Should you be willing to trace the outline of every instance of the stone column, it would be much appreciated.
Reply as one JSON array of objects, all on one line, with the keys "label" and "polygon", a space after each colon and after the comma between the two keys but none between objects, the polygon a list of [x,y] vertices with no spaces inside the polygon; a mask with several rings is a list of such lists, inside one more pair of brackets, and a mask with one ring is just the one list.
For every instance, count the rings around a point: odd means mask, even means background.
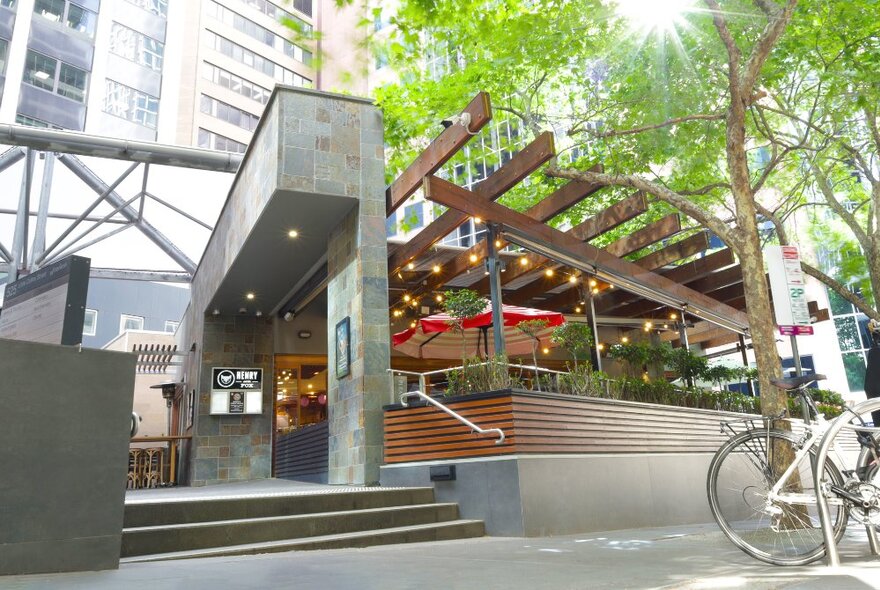
[{"label": "stone column", "polygon": [[[382,121],[380,112],[374,106],[325,100],[319,103],[316,118],[330,123],[329,151],[316,151],[316,169],[322,174],[320,162],[325,161],[331,169],[342,168],[353,181],[356,174],[359,180],[349,188],[358,191],[359,203],[330,234],[328,246],[328,313],[329,385],[329,482],[340,484],[369,484],[378,482],[383,448],[382,405],[391,402],[393,396],[390,374],[390,339],[388,313],[387,253],[385,227],[384,163]],[[349,317],[350,333],[350,373],[342,378],[337,373],[337,324]],[[334,123],[357,122],[356,133],[349,133]],[[324,182],[334,182],[332,174]],[[341,130],[338,140],[333,134]]]}]

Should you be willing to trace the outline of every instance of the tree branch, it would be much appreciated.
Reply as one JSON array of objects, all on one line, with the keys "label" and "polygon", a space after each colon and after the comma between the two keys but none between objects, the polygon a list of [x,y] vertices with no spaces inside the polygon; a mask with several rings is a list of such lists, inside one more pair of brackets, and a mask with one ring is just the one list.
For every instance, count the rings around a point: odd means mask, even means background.
[{"label": "tree branch", "polygon": [[548,176],[590,182],[608,186],[622,186],[642,191],[655,197],[694,219],[713,232],[736,251],[740,242],[737,230],[724,223],[718,218],[680,194],[660,184],[653,182],[634,174],[610,174],[559,168],[551,165],[544,171]]},{"label": "tree branch", "polygon": [[880,322],[880,315],[876,310],[872,308],[862,299],[858,297],[841,283],[821,271],[808,263],[802,260],[801,266],[804,273],[818,280],[834,291],[843,298],[852,304],[870,318]]},{"label": "tree branch", "polygon": [[762,68],[773,48],[781,36],[791,19],[798,0],[787,0],[785,6],[774,15],[770,17],[768,23],[754,47],[743,72],[740,89],[742,99],[746,100],[750,95]]},{"label": "tree branch", "polygon": [[601,132],[593,131],[587,129],[586,132],[598,138],[605,138],[628,135],[638,134],[644,132],[677,125],[684,122],[695,121],[712,121],[724,119],[725,114],[696,114],[669,119],[663,122],[657,124],[623,130],[614,130]]},{"label": "tree branch", "polygon": [[754,4],[764,12],[767,16],[771,18],[775,16],[781,8],[772,0],[754,0]]},{"label": "tree branch", "polygon": [[716,0],[704,0],[712,15],[714,25],[725,47],[728,54],[728,75],[732,92],[735,91],[739,95],[739,71],[742,54],[733,37],[722,14],[720,6]]},{"label": "tree branch", "polygon": [[689,190],[681,190],[677,191],[680,195],[689,196],[704,195],[718,189],[723,189],[730,190],[731,186],[730,183],[724,182],[716,182],[697,189]]},{"label": "tree branch", "polygon": [[870,251],[870,238],[854,215],[845,209],[836,197],[833,188],[823,170],[815,162],[810,162],[810,166],[817,186],[825,199],[828,205],[841,219],[850,229],[864,251]]}]

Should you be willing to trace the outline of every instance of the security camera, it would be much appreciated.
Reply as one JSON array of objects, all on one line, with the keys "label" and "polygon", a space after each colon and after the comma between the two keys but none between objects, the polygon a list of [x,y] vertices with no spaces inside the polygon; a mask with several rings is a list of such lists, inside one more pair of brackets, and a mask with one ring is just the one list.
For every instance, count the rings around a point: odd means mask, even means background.
[{"label": "security camera", "polygon": [[470,121],[471,123],[471,117],[470,113],[465,112],[440,121],[444,128],[448,128],[456,124],[460,124],[463,126],[469,131]]},{"label": "security camera", "polygon": [[287,322],[289,322],[293,320],[295,316],[294,312],[290,311],[288,311],[283,315],[283,319]]}]

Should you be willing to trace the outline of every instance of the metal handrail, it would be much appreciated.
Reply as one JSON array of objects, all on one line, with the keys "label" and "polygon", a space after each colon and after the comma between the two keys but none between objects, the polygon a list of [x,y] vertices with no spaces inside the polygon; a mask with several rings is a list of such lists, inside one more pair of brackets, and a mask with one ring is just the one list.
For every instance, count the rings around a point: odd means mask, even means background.
[{"label": "metal handrail", "polygon": [[498,428],[483,429],[421,391],[412,391],[400,395],[400,402],[403,406],[408,407],[406,398],[412,395],[416,395],[425,401],[431,404],[472,429],[472,431],[482,434],[493,432],[499,433],[499,439],[494,443],[497,445],[504,443],[505,436],[502,430]]},{"label": "metal handrail", "polygon": [[[849,424],[853,414],[857,416],[880,409],[880,399],[871,399],[857,404],[843,413],[833,421],[821,440],[813,462],[813,469],[814,487],[816,491],[818,513],[825,543],[826,561],[829,566],[840,567],[840,558],[834,536],[834,532],[823,480],[824,470],[820,466],[824,465],[830,447],[838,433],[845,428],[857,431],[875,432],[878,428],[862,427]],[[871,551],[874,555],[880,554],[880,546],[873,525],[867,523],[866,531]]]}]

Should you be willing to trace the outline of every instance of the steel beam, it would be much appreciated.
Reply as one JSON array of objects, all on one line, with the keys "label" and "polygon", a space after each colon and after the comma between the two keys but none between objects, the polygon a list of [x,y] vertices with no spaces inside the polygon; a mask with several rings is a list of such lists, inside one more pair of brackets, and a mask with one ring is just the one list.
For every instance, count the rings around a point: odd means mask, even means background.
[{"label": "steel beam", "polygon": [[27,149],[26,156],[26,162],[21,187],[12,248],[10,259],[11,267],[7,282],[15,281],[18,277],[19,272],[27,267],[27,248],[28,228],[30,205],[30,194],[34,164],[33,152]]},{"label": "steel beam", "polygon": [[243,159],[242,155],[203,149],[159,144],[152,142],[133,141],[74,132],[5,124],[0,124],[0,144],[23,146],[41,151],[50,151],[139,162],[232,173],[237,171]]},{"label": "steel beam", "polygon": [[[179,208],[149,192],[144,192],[143,195],[161,204],[177,213],[195,223],[213,232],[213,227]],[[142,220],[143,200],[139,212],[139,219],[140,217]]]},{"label": "steel beam", "polygon": [[100,268],[92,267],[90,270],[90,278],[111,279],[134,280],[159,282],[176,283],[191,283],[192,277],[189,273],[178,271],[150,271],[130,269],[122,269]]},{"label": "steel beam", "polygon": [[53,152],[47,152],[45,156],[41,189],[40,198],[34,235],[32,253],[32,261],[31,270],[36,270],[36,261],[41,258],[46,246],[46,230],[49,213],[49,207],[53,176],[54,164],[55,157]]},{"label": "steel beam", "polygon": [[504,354],[505,350],[501,292],[500,276],[500,266],[495,244],[497,232],[493,224],[487,224],[487,236],[486,241],[488,253],[487,261],[488,267],[490,287],[490,297],[492,309],[492,318],[494,349],[494,355],[499,355]]},{"label": "steel beam", "polygon": [[[80,215],[61,213],[57,213],[49,212],[47,216],[50,220],[51,219],[77,220],[95,222],[103,218],[94,216],[89,216],[83,217]],[[103,223],[116,224],[128,224],[129,221],[122,219],[108,219]],[[4,208],[0,210],[0,215],[17,215],[17,210]],[[30,210],[30,216],[38,216],[39,211]]]},{"label": "steel beam", "polygon": [[[138,211],[130,206],[125,206],[119,211],[125,218],[133,222],[138,229],[187,272],[194,274],[196,269],[196,264],[191,260],[161,232],[144,219],[138,220]],[[59,160],[73,172],[80,179],[95,191],[102,194],[107,193],[107,199],[115,208],[124,205],[126,201],[101,180],[98,176],[84,165],[79,159],[74,156],[64,154],[59,156]]]}]

